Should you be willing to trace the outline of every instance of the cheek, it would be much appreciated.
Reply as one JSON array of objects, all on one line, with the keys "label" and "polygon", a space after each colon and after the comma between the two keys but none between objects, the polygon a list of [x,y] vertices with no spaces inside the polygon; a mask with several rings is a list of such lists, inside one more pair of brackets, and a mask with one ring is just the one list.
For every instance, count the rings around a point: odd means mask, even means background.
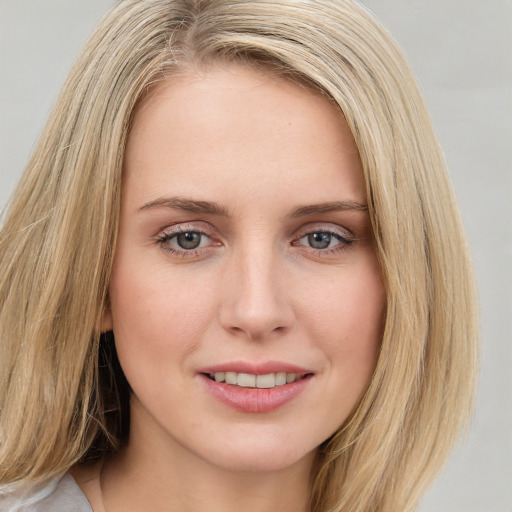
[{"label": "cheek", "polygon": [[201,335],[207,327],[207,319],[211,317],[212,310],[206,285],[200,290],[188,280],[177,275],[169,275],[168,269],[156,266],[150,271],[142,265],[118,258],[111,280],[110,292],[114,333],[119,356],[124,366],[141,365],[146,362],[156,369],[159,361],[183,358],[197,347],[200,342]]},{"label": "cheek", "polygon": [[385,291],[378,266],[374,258],[369,258],[366,264],[348,269],[340,277],[330,281],[323,286],[315,287],[303,304],[309,310],[310,328],[315,331],[314,338],[325,354],[330,359],[332,370],[356,380],[368,381],[374,369],[382,337],[385,312]]}]

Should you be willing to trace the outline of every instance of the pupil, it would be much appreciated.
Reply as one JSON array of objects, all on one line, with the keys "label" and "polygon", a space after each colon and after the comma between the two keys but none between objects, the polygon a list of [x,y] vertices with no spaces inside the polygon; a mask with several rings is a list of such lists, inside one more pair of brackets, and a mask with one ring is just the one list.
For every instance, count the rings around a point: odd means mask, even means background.
[{"label": "pupil", "polygon": [[177,235],[177,242],[180,247],[184,249],[194,249],[198,247],[200,243],[201,239],[200,234],[192,232],[185,232]]},{"label": "pupil", "polygon": [[318,249],[323,249],[328,247],[331,241],[331,235],[327,233],[315,233],[308,235],[308,241],[311,247]]}]

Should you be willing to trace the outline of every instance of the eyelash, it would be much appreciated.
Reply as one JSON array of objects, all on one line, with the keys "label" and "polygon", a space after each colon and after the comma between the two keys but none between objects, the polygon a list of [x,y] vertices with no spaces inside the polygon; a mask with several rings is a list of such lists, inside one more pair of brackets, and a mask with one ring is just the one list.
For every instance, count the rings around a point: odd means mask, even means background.
[{"label": "eyelash", "polygon": [[166,251],[178,257],[193,257],[200,253],[203,249],[202,247],[186,250],[188,249],[181,249],[177,247],[173,247],[169,245],[170,241],[181,234],[189,233],[198,234],[202,237],[212,238],[204,229],[198,229],[197,227],[189,226],[179,226],[168,232],[164,231],[155,238],[156,243],[162,247]]},{"label": "eyelash", "polygon": [[308,247],[315,256],[323,256],[335,254],[349,249],[356,239],[352,237],[345,236],[334,230],[322,228],[316,229],[309,230],[293,240],[292,245],[295,245],[299,241],[311,235],[318,234],[326,234],[340,242],[333,247],[329,247],[322,249],[314,248],[310,246]]},{"label": "eyelash", "polygon": [[[181,234],[187,233],[200,235],[202,237],[213,238],[203,229],[199,229],[193,226],[179,226],[170,231],[165,231],[155,237],[155,242],[163,248],[167,252],[179,257],[193,257],[202,252],[205,248],[201,247],[190,249],[184,249],[169,245],[170,241],[176,238]],[[351,245],[358,239],[343,235],[336,231],[330,229],[320,228],[306,231],[299,236],[293,239],[291,243],[292,246],[298,246],[299,241],[311,235],[318,234],[326,234],[340,242],[334,246],[321,249],[309,247],[311,253],[317,256],[325,256],[335,254],[350,249]]]}]

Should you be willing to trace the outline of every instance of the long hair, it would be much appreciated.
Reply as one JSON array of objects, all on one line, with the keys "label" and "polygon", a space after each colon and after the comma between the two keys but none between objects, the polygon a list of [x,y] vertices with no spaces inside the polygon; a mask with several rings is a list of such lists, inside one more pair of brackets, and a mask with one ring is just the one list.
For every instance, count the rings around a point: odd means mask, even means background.
[{"label": "long hair", "polygon": [[41,482],[67,470],[78,461],[108,455],[127,439],[129,389],[117,361],[111,335],[101,335],[101,319],[108,302],[108,286],[116,243],[124,151],[134,110],[155,85],[191,68],[235,61],[256,66],[294,81],[336,102],[356,141],[364,171],[369,211],[386,291],[386,321],[377,365],[367,392],[349,420],[321,446],[312,472],[312,512],[411,512],[469,418],[473,400],[476,361],[477,321],[474,282],[466,242],[442,153],[418,87],[404,58],[391,37],[363,7],[350,0],[122,0],[109,12],[87,44],[71,72],[6,213],[0,237],[0,481],[6,484]]}]

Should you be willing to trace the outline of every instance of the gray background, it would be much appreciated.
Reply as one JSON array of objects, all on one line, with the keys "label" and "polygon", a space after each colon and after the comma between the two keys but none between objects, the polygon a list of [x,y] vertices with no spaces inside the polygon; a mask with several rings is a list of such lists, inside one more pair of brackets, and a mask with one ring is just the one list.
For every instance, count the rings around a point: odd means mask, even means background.
[{"label": "gray background", "polygon": [[[512,136],[512,57],[512,0],[362,0],[392,32],[407,54],[418,76],[447,156],[473,253],[480,289],[482,316],[482,364],[477,409],[470,433],[457,447],[449,462],[423,501],[419,512],[512,512],[512,321]],[[0,208],[5,205],[25,164],[67,72],[93,28],[112,4],[112,0],[0,0]]]}]

